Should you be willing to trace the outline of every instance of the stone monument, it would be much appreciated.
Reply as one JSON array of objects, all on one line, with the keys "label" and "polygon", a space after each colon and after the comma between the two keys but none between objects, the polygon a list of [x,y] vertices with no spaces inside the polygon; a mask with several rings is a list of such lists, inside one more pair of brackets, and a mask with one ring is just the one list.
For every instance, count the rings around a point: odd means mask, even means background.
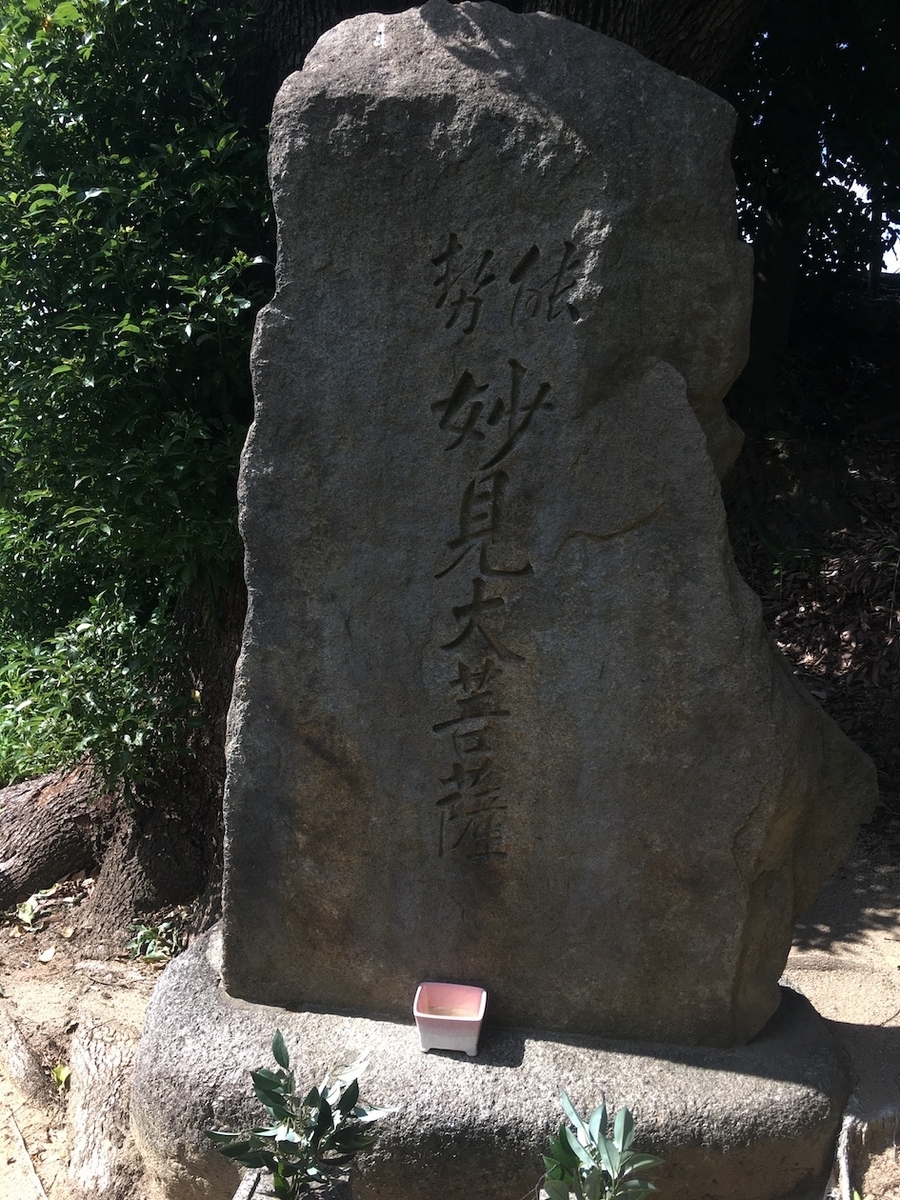
[{"label": "stone monument", "polygon": [[743,364],[751,287],[750,249],[738,240],[729,157],[734,115],[726,102],[580,26],[431,2],[413,15],[370,16],[328,33],[281,91],[272,128],[271,171],[280,234],[278,294],[259,319],[254,358],[257,415],[244,454],[240,491],[250,604],[230,723],[224,942],[225,988],[248,1000],[407,1016],[417,983],[434,977],[487,987],[494,1023],[721,1046],[753,1037],[775,1011],[794,920],[846,850],[872,786],[862,756],[796,683],[765,637],[758,604],[733,567],[713,460],[725,455],[731,429],[719,402]]},{"label": "stone monument", "polygon": [[[271,176],[279,227],[278,294],[260,317],[253,357],[257,413],[244,455],[239,492],[250,605],[230,718],[223,935],[170,970],[151,1011],[135,1096],[135,1127],[162,1177],[165,1145],[192,1187],[222,1166],[187,1166],[184,1105],[159,1098],[187,1091],[215,1125],[249,1067],[258,1065],[277,1022],[314,1064],[376,1046],[375,1099],[405,1107],[379,1166],[362,1177],[359,1195],[387,1200],[437,1194],[508,1198],[533,1167],[562,1086],[581,1104],[630,1102],[669,1164],[667,1195],[766,1199],[820,1187],[847,1083],[813,1012],[778,988],[795,918],[846,851],[874,793],[873,768],[802,689],[765,637],[758,604],[732,565],[718,483],[740,442],[720,402],[744,362],[750,300],[750,250],[738,240],[729,157],[734,115],[724,101],[585,28],[539,14],[521,18],[493,5],[431,1],[402,15],[364,15],[329,32],[281,90],[272,124]],[[470,1063],[415,1052],[410,1012],[415,986],[425,978],[482,985],[490,993],[485,1051]],[[203,1046],[199,1070],[176,1065]]]}]

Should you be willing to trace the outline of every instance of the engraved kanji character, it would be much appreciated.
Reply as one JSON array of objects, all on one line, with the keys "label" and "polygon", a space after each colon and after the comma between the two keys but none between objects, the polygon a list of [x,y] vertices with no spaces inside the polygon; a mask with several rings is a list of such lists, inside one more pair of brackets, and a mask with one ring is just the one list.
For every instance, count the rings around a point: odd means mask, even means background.
[{"label": "engraved kanji character", "polygon": [[514,359],[508,360],[511,371],[510,393],[508,403],[504,403],[504,410],[507,415],[507,437],[498,451],[482,465],[482,470],[487,471],[499,464],[512,450],[527,430],[535,413],[540,409],[552,410],[553,406],[547,399],[552,387],[547,381],[540,383],[531,400],[525,401],[522,395],[522,384],[528,369]]},{"label": "engraved kanji character", "polygon": [[[432,403],[431,410],[440,414],[439,427],[456,435],[444,449],[448,451],[454,450],[467,438],[481,443],[486,437],[484,430],[479,428],[485,403],[478,397],[488,389],[488,384],[478,385],[469,371],[464,371],[450,395],[442,400]],[[495,404],[496,413],[493,424],[502,416],[502,409]]]},{"label": "engraved kanji character", "polygon": [[474,672],[467,664],[459,662],[459,675],[449,683],[456,693],[454,700],[457,710],[456,716],[433,725],[433,731],[438,732],[460,725],[475,718],[481,720],[486,717],[501,717],[509,715],[509,711],[498,706],[499,702],[495,699],[493,689],[489,686],[501,673],[501,668],[494,667],[491,659],[484,659],[480,669]]},{"label": "engraved kanji character", "polygon": [[523,658],[504,645],[486,629],[481,619],[483,615],[502,607],[505,603],[505,598],[498,596],[485,596],[485,580],[479,577],[472,579],[472,598],[469,603],[454,607],[451,612],[459,624],[466,623],[457,637],[440,648],[447,650],[456,649],[476,632],[482,637],[489,648],[500,660],[524,662]]},{"label": "engraved kanji character", "polygon": [[458,708],[457,716],[433,725],[433,731],[439,732],[474,718],[509,716],[509,710],[490,706],[497,703],[494,699],[490,691],[457,698],[455,702]]},{"label": "engraved kanji character", "polygon": [[503,568],[491,567],[488,562],[487,545],[494,539],[499,521],[502,494],[508,479],[504,472],[498,471],[482,477],[475,476],[466,487],[460,506],[459,523],[460,534],[446,543],[450,549],[459,551],[450,563],[435,575],[436,579],[443,578],[459,564],[473,548],[480,547],[479,573],[490,576],[505,576],[531,574],[532,570],[530,563],[514,568]]},{"label": "engraved kanji character", "polygon": [[518,285],[512,308],[510,321],[512,325],[521,316],[532,318],[545,312],[547,321],[553,321],[566,310],[573,321],[578,319],[579,313],[575,305],[564,299],[576,284],[576,276],[570,274],[582,265],[580,260],[576,258],[576,246],[568,241],[564,241],[562,257],[558,268],[545,277],[539,274],[540,251],[537,246],[532,246],[515,267],[509,277],[509,283]]},{"label": "engraved kanji character", "polygon": [[467,758],[473,756],[493,753],[493,745],[491,739],[493,732],[493,724],[487,720],[484,724],[468,729],[454,728],[452,735],[452,744],[454,752],[457,758]]},{"label": "engraved kanji character", "polygon": [[458,664],[457,676],[448,682],[450,687],[465,694],[470,694],[478,690],[483,690],[490,684],[496,682],[503,673],[503,669],[489,657],[483,659],[479,665],[474,667],[470,664],[460,660]]},{"label": "engraved kanji character", "polygon": [[434,308],[442,308],[446,305],[450,313],[444,327],[449,328],[467,316],[462,332],[468,335],[475,330],[480,317],[483,300],[480,292],[496,280],[496,275],[488,270],[494,251],[488,250],[466,262],[463,257],[464,248],[454,233],[450,233],[445,250],[431,259],[432,264],[441,270],[432,283],[439,289]]},{"label": "engraved kanji character", "polygon": [[440,780],[442,784],[452,785],[452,790],[435,802],[439,806],[447,807],[463,801],[466,796],[481,797],[498,793],[502,785],[502,773],[494,766],[492,758],[485,758],[468,767],[459,762],[454,762],[449,776]]},{"label": "engraved kanji character", "polygon": [[504,847],[503,813],[507,807],[498,803],[483,808],[475,812],[457,816],[451,813],[441,812],[440,846],[439,852],[442,857],[446,850],[460,852],[471,860],[485,860],[492,857],[506,857],[507,853]]}]

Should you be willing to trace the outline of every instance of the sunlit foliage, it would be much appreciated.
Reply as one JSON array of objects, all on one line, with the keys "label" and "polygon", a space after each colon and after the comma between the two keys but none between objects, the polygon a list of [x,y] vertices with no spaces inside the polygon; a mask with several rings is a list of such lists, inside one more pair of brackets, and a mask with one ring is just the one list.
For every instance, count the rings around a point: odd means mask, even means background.
[{"label": "sunlit foliage", "polygon": [[90,752],[109,777],[137,778],[175,735],[191,706],[168,625],[178,590],[199,581],[214,590],[237,551],[234,493],[237,456],[251,408],[247,362],[252,316],[266,292],[267,206],[262,131],[248,131],[229,101],[224,71],[239,64],[249,16],[243,4],[207,5],[187,0],[0,0],[0,345],[5,367],[0,383],[0,654],[0,782]]}]

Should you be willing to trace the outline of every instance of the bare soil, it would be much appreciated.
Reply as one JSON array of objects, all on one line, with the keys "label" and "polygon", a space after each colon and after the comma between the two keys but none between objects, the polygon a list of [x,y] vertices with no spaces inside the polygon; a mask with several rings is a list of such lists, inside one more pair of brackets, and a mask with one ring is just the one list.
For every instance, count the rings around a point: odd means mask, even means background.
[{"label": "bare soil", "polygon": [[[78,1191],[68,1172],[74,1132],[67,1118],[69,1079],[64,1078],[74,1037],[82,1024],[91,1019],[130,1031],[135,1046],[141,1034],[147,1003],[162,966],[129,959],[127,953],[105,962],[84,957],[80,949],[92,931],[79,925],[81,907],[91,890],[92,880],[75,877],[41,898],[30,924],[12,912],[0,919],[0,1021],[14,1021],[38,1059],[44,1087],[31,1088],[0,1070],[0,1195],[5,1200],[69,1200]],[[130,1187],[126,1195],[145,1200],[141,1190]]]}]

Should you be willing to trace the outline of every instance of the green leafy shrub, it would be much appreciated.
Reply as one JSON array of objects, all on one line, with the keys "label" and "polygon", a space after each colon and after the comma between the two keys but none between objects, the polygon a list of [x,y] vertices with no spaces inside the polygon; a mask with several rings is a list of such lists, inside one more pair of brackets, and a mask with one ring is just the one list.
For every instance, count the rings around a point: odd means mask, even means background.
[{"label": "green leafy shrub", "polygon": [[174,919],[168,917],[157,924],[148,924],[135,921],[130,927],[133,936],[124,945],[131,959],[155,963],[166,962],[180,953],[183,948],[181,933]]},{"label": "green leafy shrub", "polygon": [[271,1048],[278,1068],[274,1071],[264,1068],[251,1072],[254,1093],[267,1111],[268,1123],[241,1134],[219,1131],[207,1131],[221,1153],[247,1167],[265,1169],[272,1174],[274,1194],[282,1200],[296,1200],[314,1192],[318,1185],[327,1183],[360,1152],[373,1147],[378,1135],[365,1127],[394,1110],[373,1108],[361,1102],[358,1078],[364,1064],[359,1061],[326,1078],[319,1087],[312,1087],[302,1099],[298,1095],[286,1045],[280,1031],[276,1031]]},{"label": "green leafy shrub", "polygon": [[657,1189],[653,1183],[637,1176],[661,1165],[662,1160],[652,1155],[633,1150],[634,1123],[631,1113],[624,1107],[618,1110],[610,1134],[605,1103],[595,1109],[586,1123],[581,1119],[564,1090],[560,1101],[568,1121],[561,1124],[558,1134],[551,1141],[550,1154],[543,1156],[545,1171],[543,1186],[550,1200],[567,1200],[571,1193],[579,1200],[641,1200]]},{"label": "green leafy shrub", "polygon": [[62,763],[90,756],[102,781],[109,787],[123,779],[127,790],[142,780],[152,764],[178,752],[183,732],[196,720],[196,697],[166,684],[164,673],[178,670],[178,649],[164,614],[157,610],[144,624],[122,604],[106,596],[91,603],[87,612],[58,633],[37,644],[18,640],[8,632],[0,666],[0,779],[8,780],[50,770]]},{"label": "green leafy shrub", "polygon": [[247,4],[201,4],[192,0],[0,0],[0,344],[5,368],[0,384],[0,653],[9,666],[0,687],[0,782],[98,752],[103,770],[136,779],[162,747],[173,745],[192,706],[170,629],[174,599],[189,584],[218,588],[238,550],[234,493],[237,459],[251,409],[247,362],[253,314],[268,293],[268,216],[262,131],[248,131],[230,100],[225,70],[238,70],[252,18]]}]

